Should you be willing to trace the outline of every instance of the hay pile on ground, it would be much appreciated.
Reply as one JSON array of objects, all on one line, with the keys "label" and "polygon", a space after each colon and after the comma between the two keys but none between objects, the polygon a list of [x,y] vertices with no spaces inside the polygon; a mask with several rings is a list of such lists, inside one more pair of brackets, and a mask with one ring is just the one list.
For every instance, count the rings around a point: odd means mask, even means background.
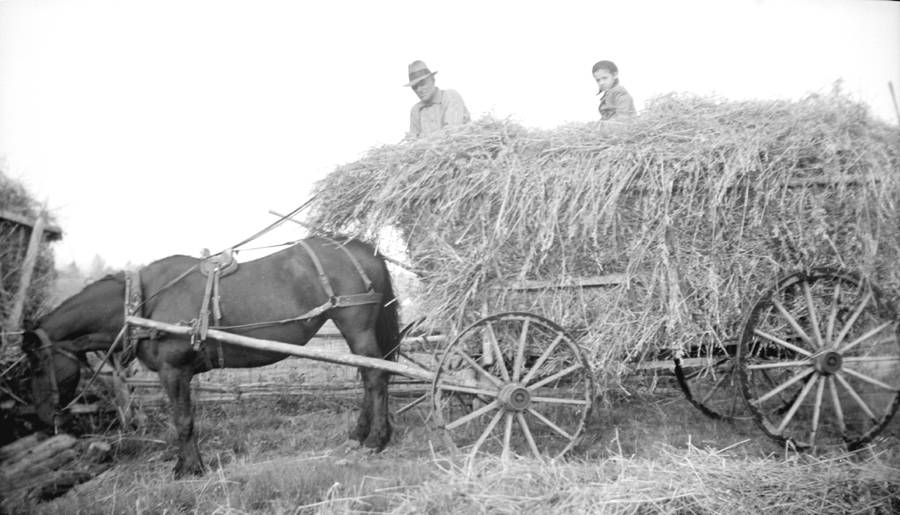
[{"label": "hay pile on ground", "polygon": [[[509,120],[486,118],[412,142],[373,148],[358,161],[339,167],[317,183],[309,221],[319,229],[377,240],[386,227],[398,231],[407,247],[408,259],[423,281],[419,299],[433,326],[460,326],[491,312],[523,308],[553,319],[580,337],[600,375],[601,385],[620,380],[636,361],[664,350],[688,347],[704,335],[722,340],[734,337],[750,304],[783,273],[812,266],[832,265],[860,271],[894,296],[900,282],[900,131],[872,118],[867,108],[838,92],[791,101],[728,101],[717,98],[673,94],[654,99],[640,116],[616,122],[571,124],[552,130],[529,129]],[[553,288],[572,279],[622,273],[627,281],[617,286],[580,290]],[[548,286],[525,294],[508,288],[524,281],[546,281]]]},{"label": "hay pile on ground", "polygon": [[389,512],[394,514],[429,513],[555,514],[568,513],[591,514],[760,514],[805,513],[828,514],[863,513],[886,514],[900,511],[900,472],[893,461],[877,456],[866,459],[851,455],[838,455],[822,458],[800,455],[781,461],[770,458],[737,458],[727,452],[689,447],[685,450],[661,446],[657,457],[651,460],[620,456],[594,463],[565,463],[537,464],[528,460],[507,462],[486,459],[478,461],[471,469],[455,469],[410,491],[396,495],[402,500]]}]

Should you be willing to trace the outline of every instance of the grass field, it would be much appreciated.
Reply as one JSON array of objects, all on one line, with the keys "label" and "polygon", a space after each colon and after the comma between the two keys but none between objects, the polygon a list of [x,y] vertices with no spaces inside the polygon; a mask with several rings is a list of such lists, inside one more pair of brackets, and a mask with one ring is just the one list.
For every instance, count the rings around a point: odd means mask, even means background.
[{"label": "grass field", "polygon": [[[189,480],[173,481],[173,431],[166,409],[146,407],[140,411],[141,429],[126,432],[97,423],[93,426],[114,448],[114,467],[52,502],[20,507],[12,513],[60,514],[301,514],[324,513],[512,513],[897,513],[900,508],[900,423],[894,421],[878,444],[852,455],[839,449],[823,450],[816,455],[787,453],[765,437],[752,422],[723,423],[711,420],[692,407],[665,377],[652,387],[634,388],[640,393],[602,392],[583,441],[568,459],[547,463],[517,457],[505,462],[489,455],[473,461],[450,455],[429,426],[430,409],[426,403],[395,418],[393,442],[379,455],[367,455],[348,450],[344,440],[356,417],[357,395],[289,395],[196,405],[196,422],[208,474]],[[301,381],[311,365],[320,379],[339,373],[352,379],[353,371],[289,360],[277,375]],[[271,380],[261,369],[236,373]],[[409,399],[393,398],[393,410],[405,404]]]}]

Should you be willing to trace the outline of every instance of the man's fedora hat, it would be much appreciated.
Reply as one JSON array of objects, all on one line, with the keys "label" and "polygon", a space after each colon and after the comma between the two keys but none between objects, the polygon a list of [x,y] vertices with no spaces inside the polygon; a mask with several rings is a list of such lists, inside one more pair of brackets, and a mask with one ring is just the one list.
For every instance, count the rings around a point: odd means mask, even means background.
[{"label": "man's fedora hat", "polygon": [[403,87],[411,87],[423,80],[434,75],[438,72],[431,72],[423,61],[418,60],[408,65],[409,78],[410,82]]}]

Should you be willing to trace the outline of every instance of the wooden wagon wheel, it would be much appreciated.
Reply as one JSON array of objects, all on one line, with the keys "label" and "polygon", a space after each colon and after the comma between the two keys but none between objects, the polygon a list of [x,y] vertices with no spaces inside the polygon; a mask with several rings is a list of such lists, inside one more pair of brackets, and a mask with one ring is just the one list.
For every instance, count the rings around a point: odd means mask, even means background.
[{"label": "wooden wagon wheel", "polygon": [[512,454],[554,458],[562,456],[579,442],[592,407],[593,397],[593,380],[588,361],[575,341],[564,329],[551,321],[531,313],[511,312],[487,317],[466,328],[448,347],[436,372],[432,388],[435,422],[446,444],[453,449],[465,449],[471,457],[480,451],[508,457]]},{"label": "wooden wagon wheel", "polygon": [[739,368],[742,390],[748,406],[762,430],[779,443],[799,449],[806,449],[845,443],[852,449],[867,443],[887,425],[900,403],[900,341],[896,310],[885,302],[883,294],[875,287],[854,274],[834,269],[821,268],[791,275],[781,280],[756,303],[743,329],[739,350]]},{"label": "wooden wagon wheel", "polygon": [[749,414],[742,399],[736,364],[737,344],[725,345],[720,341],[702,343],[690,356],[674,358],[674,369],[677,382],[689,402],[706,415],[716,420],[732,421],[738,419],[750,419]]}]

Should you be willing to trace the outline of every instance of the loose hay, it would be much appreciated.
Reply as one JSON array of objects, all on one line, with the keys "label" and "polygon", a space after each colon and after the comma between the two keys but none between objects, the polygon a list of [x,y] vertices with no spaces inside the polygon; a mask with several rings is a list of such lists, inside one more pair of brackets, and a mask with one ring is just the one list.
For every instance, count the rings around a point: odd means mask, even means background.
[{"label": "loose hay", "polygon": [[[490,312],[525,309],[549,317],[579,336],[604,388],[620,383],[637,361],[673,349],[684,349],[704,338],[723,340],[736,337],[747,307],[783,273],[813,266],[838,266],[859,271],[896,299],[900,278],[900,131],[872,118],[866,107],[836,91],[795,101],[728,101],[717,98],[673,94],[653,99],[641,116],[614,123],[568,124],[552,130],[528,129],[512,121],[488,117],[415,141],[373,148],[358,161],[341,166],[316,184],[310,220],[321,231],[347,233],[377,240],[386,228],[400,235],[407,248],[409,263],[421,276],[420,307],[434,328],[456,329]],[[619,273],[627,279],[623,284],[591,289],[555,288],[573,279]],[[546,281],[544,288],[524,293],[509,287],[524,281]]]},{"label": "loose hay", "polygon": [[652,459],[617,456],[595,463],[566,463],[538,464],[529,460],[505,462],[495,459],[480,460],[470,468],[455,468],[411,491],[398,496],[400,500],[389,513],[395,514],[416,513],[484,513],[517,515],[570,513],[587,514],[766,514],[797,513],[832,514],[857,513],[889,514],[900,510],[900,470],[878,457],[865,459],[845,454],[822,459],[808,456],[797,456],[780,461],[772,458],[738,458],[727,452],[691,447],[682,450],[660,445],[657,455]]}]

